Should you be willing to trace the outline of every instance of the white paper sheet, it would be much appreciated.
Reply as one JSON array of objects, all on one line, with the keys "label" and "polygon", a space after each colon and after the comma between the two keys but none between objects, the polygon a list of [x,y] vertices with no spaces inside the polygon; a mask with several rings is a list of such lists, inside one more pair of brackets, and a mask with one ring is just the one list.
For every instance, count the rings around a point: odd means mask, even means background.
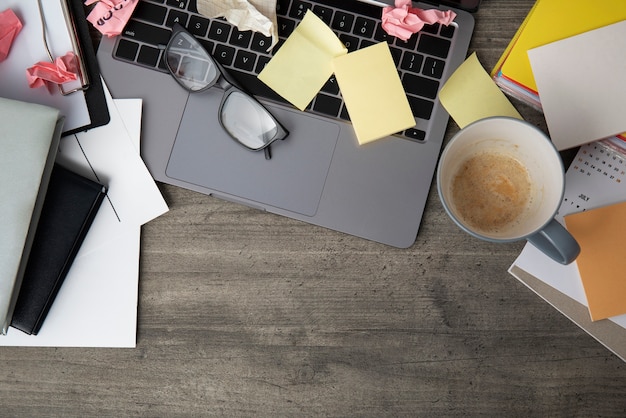
[{"label": "white paper sheet", "polygon": [[[5,346],[95,347],[135,347],[136,341],[140,240],[140,227],[137,223],[120,222],[110,217],[105,217],[111,228],[90,229],[88,239],[105,242],[94,251],[88,251],[87,247],[81,248],[54,302],[38,335],[30,336],[11,327],[8,334],[0,339],[0,345]],[[112,141],[106,145],[112,151],[104,154],[114,161],[98,160],[106,166],[119,168],[116,152],[129,152],[128,145],[138,155],[140,134],[141,100],[127,99],[109,103],[113,126],[117,128],[108,134],[118,137],[118,141]],[[107,172],[115,189],[119,181],[131,180],[125,176],[134,174],[133,170],[126,168]],[[133,164],[142,163],[141,159],[121,159]],[[99,127],[89,132],[95,132],[103,128]],[[121,199],[120,206],[124,206],[125,200]],[[104,201],[101,210],[106,207]],[[84,156],[81,163],[85,164]]]},{"label": "white paper sheet", "polygon": [[[8,58],[0,64],[0,96],[8,98],[46,105],[59,109],[66,118],[63,130],[67,131],[91,124],[84,93],[76,93],[63,97],[57,90],[51,95],[46,88],[30,89],[26,76],[26,69],[41,61],[49,61],[43,40],[42,27],[37,0],[1,0],[0,9],[12,8],[24,26],[15,39]],[[49,37],[49,47],[55,57],[64,55],[69,51],[73,50],[71,41],[63,15],[60,0],[44,0],[43,3]]]},{"label": "white paper sheet", "polygon": [[529,50],[528,54],[551,138],[559,150],[571,148],[579,145],[619,134],[626,131],[626,85],[624,78],[626,71],[626,20],[608,26]]},{"label": "white paper sheet", "polygon": [[[128,135],[120,135],[120,132],[126,132],[126,127],[122,119],[126,114],[115,109],[109,113],[117,113],[116,117],[112,116],[109,124],[91,130],[66,137],[61,140],[57,161],[73,171],[107,186],[109,191],[81,247],[81,251],[84,255],[94,250],[128,230],[128,226],[140,226],[166,212],[168,208],[156,184]],[[115,107],[114,102],[105,84],[105,93],[108,106]],[[135,112],[129,115],[131,120],[141,119],[141,108],[137,119]]]}]

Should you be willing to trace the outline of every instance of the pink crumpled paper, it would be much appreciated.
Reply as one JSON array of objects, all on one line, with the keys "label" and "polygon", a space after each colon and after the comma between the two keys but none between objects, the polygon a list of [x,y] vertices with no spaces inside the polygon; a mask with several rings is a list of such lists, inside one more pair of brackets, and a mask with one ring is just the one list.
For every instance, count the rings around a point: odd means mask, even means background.
[{"label": "pink crumpled paper", "polygon": [[118,35],[122,32],[138,3],[138,0],[86,0],[84,5],[89,5],[97,3],[87,17],[87,20],[99,31],[104,35],[108,37],[113,37]]},{"label": "pink crumpled paper", "polygon": [[425,24],[430,24],[439,23],[447,26],[453,21],[457,14],[452,11],[442,11],[434,9],[425,10],[411,7],[411,0],[395,0],[395,8],[390,6],[384,8],[382,14],[382,28],[390,35],[406,41],[415,33],[421,30]]},{"label": "pink crumpled paper", "polygon": [[0,62],[4,61],[7,57],[11,48],[11,46],[15,38],[22,28],[22,23],[11,9],[7,9],[0,13]]},{"label": "pink crumpled paper", "polygon": [[73,52],[69,52],[65,55],[54,60],[54,62],[39,62],[26,70],[28,83],[30,88],[47,87],[48,91],[52,93],[55,86],[72,81],[77,80],[78,68],[77,58]]}]

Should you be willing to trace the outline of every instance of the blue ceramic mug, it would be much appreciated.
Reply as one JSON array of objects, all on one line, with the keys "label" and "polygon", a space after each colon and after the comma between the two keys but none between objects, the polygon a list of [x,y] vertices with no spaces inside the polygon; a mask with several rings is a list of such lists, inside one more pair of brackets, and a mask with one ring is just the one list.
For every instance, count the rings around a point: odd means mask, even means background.
[{"label": "blue ceramic mug", "polygon": [[526,239],[547,255],[562,264],[568,264],[575,260],[580,251],[579,245],[569,232],[554,217],[562,201],[565,184],[564,168],[560,155],[550,140],[541,130],[522,120],[505,117],[492,117],[477,121],[461,129],[444,148],[437,169],[437,184],[439,196],[446,211],[451,218],[461,229],[478,238],[493,242],[511,242]]}]

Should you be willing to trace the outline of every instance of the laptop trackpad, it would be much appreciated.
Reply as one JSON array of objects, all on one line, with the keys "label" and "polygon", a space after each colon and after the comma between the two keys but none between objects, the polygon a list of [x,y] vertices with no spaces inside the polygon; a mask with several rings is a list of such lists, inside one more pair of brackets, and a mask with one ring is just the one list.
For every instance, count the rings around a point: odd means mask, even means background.
[{"label": "laptop trackpad", "polygon": [[273,106],[267,106],[270,111],[291,134],[284,140],[275,142],[271,147],[272,159],[266,160],[263,152],[251,151],[239,144],[224,132],[217,118],[217,114],[222,92],[218,88],[190,95],[166,170],[166,175],[175,179],[251,201],[310,216],[316,213],[340,129],[338,124],[322,120],[295,110],[288,110]]}]

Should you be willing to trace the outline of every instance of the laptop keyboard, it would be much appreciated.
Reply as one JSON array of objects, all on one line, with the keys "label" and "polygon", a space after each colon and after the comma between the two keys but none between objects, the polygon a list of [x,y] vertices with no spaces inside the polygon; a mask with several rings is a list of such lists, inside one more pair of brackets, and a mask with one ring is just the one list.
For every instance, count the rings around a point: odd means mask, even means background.
[{"label": "laptop keyboard", "polygon": [[[123,32],[118,38],[114,53],[115,58],[166,73],[159,46],[167,44],[174,23],[180,23],[196,36],[205,47],[247,91],[255,95],[280,102],[286,102],[256,77],[290,34],[309,9],[331,27],[350,52],[383,41],[388,42],[414,116],[420,119],[430,119],[450,48],[455,32],[455,26],[427,25],[416,35],[405,41],[386,35],[380,24],[381,9],[373,5],[355,1],[318,0],[314,1],[290,0],[277,0],[279,43],[270,54],[266,51],[272,40],[260,34],[239,30],[222,19],[208,19],[197,13],[195,0],[141,0]],[[306,111],[349,121],[349,117],[344,105],[336,80],[332,76],[308,107]],[[427,135],[424,131],[413,128],[397,134],[413,140],[423,141]]]}]

